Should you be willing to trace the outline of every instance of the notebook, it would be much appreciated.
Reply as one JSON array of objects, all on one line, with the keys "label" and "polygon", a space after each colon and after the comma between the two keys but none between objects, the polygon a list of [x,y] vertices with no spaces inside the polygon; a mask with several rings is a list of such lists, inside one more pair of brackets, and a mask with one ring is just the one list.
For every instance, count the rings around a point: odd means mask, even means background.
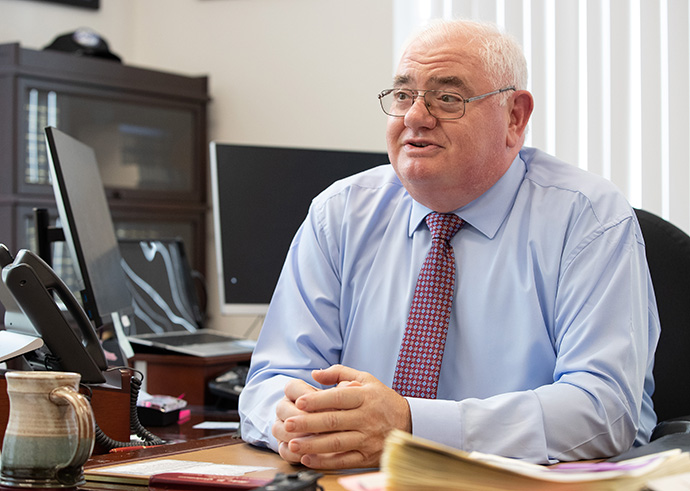
[{"label": "notebook", "polygon": [[204,319],[194,284],[194,278],[186,254],[183,241],[178,238],[147,240],[118,240],[119,247],[128,288],[132,295],[134,314],[134,325],[123,329],[130,343],[139,348],[147,347],[154,351],[162,350],[203,357],[248,353],[252,352],[255,342],[232,337],[224,333],[204,328]]}]

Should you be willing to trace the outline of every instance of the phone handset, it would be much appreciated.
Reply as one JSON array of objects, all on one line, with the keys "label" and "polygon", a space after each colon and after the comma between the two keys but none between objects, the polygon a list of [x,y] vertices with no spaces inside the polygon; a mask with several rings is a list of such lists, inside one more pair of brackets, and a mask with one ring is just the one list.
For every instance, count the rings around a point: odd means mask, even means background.
[{"label": "phone handset", "polygon": [[[0,281],[0,304],[5,307],[4,324],[6,330],[34,337],[39,337],[38,333],[26,316],[21,310],[13,296],[2,281]],[[4,244],[0,244],[0,274],[3,267],[13,264],[14,259],[8,249]]]},{"label": "phone handset", "polygon": [[[95,330],[79,303],[66,285],[42,259],[32,252],[26,249],[19,251],[11,265],[3,267],[2,280],[11,292],[20,308],[29,319],[51,352],[58,359],[62,369],[81,373],[83,383],[104,383],[105,378],[102,372],[107,369],[107,362]],[[65,305],[78,327],[81,335],[81,340],[70,325],[53,298],[49,290],[55,293]]]},{"label": "phone handset", "polygon": [[0,269],[1,269],[10,264],[13,262],[13,259],[10,252],[7,247],[3,244],[0,244]]}]

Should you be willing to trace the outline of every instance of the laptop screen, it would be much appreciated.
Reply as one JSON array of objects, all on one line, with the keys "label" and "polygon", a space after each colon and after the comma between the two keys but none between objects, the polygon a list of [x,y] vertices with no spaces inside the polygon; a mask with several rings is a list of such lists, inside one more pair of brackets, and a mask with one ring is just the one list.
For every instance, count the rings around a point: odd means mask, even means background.
[{"label": "laptop screen", "polygon": [[194,284],[191,268],[187,259],[182,239],[157,239],[155,240],[119,240],[119,247],[128,287],[132,295],[137,334],[156,333],[180,331],[195,331],[203,326],[203,311],[200,307]]}]

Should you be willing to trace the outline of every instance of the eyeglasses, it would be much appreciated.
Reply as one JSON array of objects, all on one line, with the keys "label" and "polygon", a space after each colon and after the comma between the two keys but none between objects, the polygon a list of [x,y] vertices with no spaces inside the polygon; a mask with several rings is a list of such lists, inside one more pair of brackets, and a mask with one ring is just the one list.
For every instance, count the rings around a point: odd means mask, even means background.
[{"label": "eyeglasses", "polygon": [[404,117],[413,105],[418,97],[424,98],[424,104],[430,114],[439,120],[451,120],[463,118],[465,111],[465,104],[508,91],[516,91],[515,86],[509,86],[467,99],[454,92],[439,90],[418,90],[397,88],[384,90],[378,96],[382,109],[387,115],[395,117]]}]

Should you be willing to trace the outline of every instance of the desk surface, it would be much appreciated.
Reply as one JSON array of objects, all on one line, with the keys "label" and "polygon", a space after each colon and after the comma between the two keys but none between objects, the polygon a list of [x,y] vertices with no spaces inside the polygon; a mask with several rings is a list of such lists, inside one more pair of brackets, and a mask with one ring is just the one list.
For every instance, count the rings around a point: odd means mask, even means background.
[{"label": "desk surface", "polygon": [[[223,447],[225,463],[239,465],[254,465],[270,467],[273,470],[252,473],[248,476],[272,478],[278,472],[289,473],[307,469],[302,466],[296,466],[289,464],[272,451],[256,448],[245,443],[234,434],[219,430],[194,430],[193,426],[203,420],[234,419],[235,413],[222,413],[194,408],[191,420],[183,425],[172,425],[165,427],[148,429],[164,438],[180,439],[187,438],[187,441],[146,448],[92,456],[84,467],[88,469],[115,464],[177,455],[186,452]],[[145,486],[94,482],[87,482],[85,486],[80,487],[81,490],[146,490]],[[319,482],[325,491],[344,491],[344,488],[337,483],[337,479],[348,472],[326,472]]]},{"label": "desk surface", "polygon": [[[224,436],[204,440],[144,449],[99,456],[89,461],[85,467],[88,469],[118,463],[133,462],[146,459],[165,457],[181,458],[180,453],[192,450],[199,450],[216,447],[223,447],[223,452],[226,459],[225,463],[236,465],[254,465],[271,467],[272,470],[251,473],[247,476],[271,478],[278,472],[289,473],[307,468],[290,465],[276,454],[269,450],[264,450],[253,447],[232,436]],[[95,482],[88,482],[79,490],[101,490],[105,489],[120,490],[135,490],[140,491],[147,488],[141,486],[126,484],[119,484]],[[337,479],[346,473],[326,471],[323,477],[319,479],[319,484],[327,491],[344,491],[343,487],[338,484]]]}]

